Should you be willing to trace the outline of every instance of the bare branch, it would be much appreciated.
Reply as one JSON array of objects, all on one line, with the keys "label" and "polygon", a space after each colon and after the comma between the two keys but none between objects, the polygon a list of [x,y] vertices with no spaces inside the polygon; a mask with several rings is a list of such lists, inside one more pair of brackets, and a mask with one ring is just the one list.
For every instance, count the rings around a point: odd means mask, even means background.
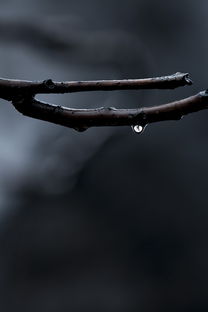
[{"label": "bare branch", "polygon": [[79,131],[84,131],[90,127],[111,126],[134,126],[138,125],[142,129],[147,124],[167,120],[174,120],[181,119],[184,115],[208,108],[208,91],[204,91],[185,99],[162,105],[144,108],[130,109],[118,109],[111,107],[107,108],[87,109],[73,109],[42,102],[35,99],[35,95],[41,93],[63,93],[84,91],[113,90],[140,89],[162,89],[175,88],[181,86],[193,84],[187,73],[178,73],[169,76],[141,79],[113,80],[85,81],[55,82],[49,79],[39,82],[16,80],[12,80],[0,79],[0,97],[12,102],[15,108],[24,115],[75,129]]},{"label": "bare branch", "polygon": [[203,91],[195,95],[178,101],[158,106],[134,109],[117,109],[112,107],[108,108],[86,109],[72,109],[41,102],[33,98],[26,98],[15,101],[13,103],[17,110],[23,114],[30,117],[35,118],[68,127],[73,128],[78,131],[84,131],[90,127],[111,126],[118,126],[139,125],[142,127],[150,123],[158,122],[168,120],[180,120],[184,115],[208,108],[208,91]]},{"label": "bare branch", "polygon": [[145,89],[173,89],[178,87],[192,84],[191,80],[188,73],[181,73],[177,73],[172,75],[154,78],[138,79],[114,80],[81,81],[55,82],[50,79],[47,80],[34,82],[35,81],[29,81],[6,79],[0,79],[0,97],[8,100],[12,100],[16,95],[24,97],[26,93],[32,95],[41,94],[62,93],[66,93],[86,91],[110,91],[114,90]]}]

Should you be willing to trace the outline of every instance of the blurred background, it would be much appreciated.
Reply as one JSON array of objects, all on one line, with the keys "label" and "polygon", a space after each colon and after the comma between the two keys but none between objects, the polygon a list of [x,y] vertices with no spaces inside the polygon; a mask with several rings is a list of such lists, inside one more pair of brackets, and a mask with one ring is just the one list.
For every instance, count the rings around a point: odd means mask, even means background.
[{"label": "blurred background", "polygon": [[[83,133],[77,133],[73,130],[21,116],[8,102],[1,100],[0,111],[0,311],[5,312],[16,311],[29,312],[70,311],[74,312],[171,311],[208,311],[208,230],[207,165],[208,149],[207,145],[208,113],[204,111],[186,117],[180,121],[169,121],[148,126],[142,135],[133,133],[130,127],[93,128]],[[208,24],[208,2],[204,0],[157,1],[153,0],[75,0],[0,0],[0,77],[7,78],[37,80],[50,78],[57,81],[70,80],[139,78],[171,74],[178,71],[191,73],[195,85],[174,90],[154,91],[91,92],[79,94],[40,96],[39,98],[61,105],[82,108],[109,106],[129,108],[161,104],[188,96],[207,88],[208,46],[207,36]]]}]

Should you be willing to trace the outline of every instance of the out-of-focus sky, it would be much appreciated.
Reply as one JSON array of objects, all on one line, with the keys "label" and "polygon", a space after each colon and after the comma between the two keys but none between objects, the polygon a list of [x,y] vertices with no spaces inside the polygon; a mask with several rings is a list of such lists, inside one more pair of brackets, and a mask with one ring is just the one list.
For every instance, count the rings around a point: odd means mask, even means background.
[{"label": "out-of-focus sky", "polygon": [[[170,121],[148,126],[143,135],[135,135],[129,127],[113,128],[93,128],[83,133],[77,133],[73,130],[21,116],[8,102],[1,100],[0,109],[0,311],[5,312],[15,311],[87,311],[204,311],[208,309],[207,291],[208,272],[207,223],[208,219],[207,178],[207,149],[208,113],[204,111],[175,122]],[[208,45],[207,40],[208,18],[208,3],[204,0],[158,1],[148,0],[92,1],[0,0],[0,76],[4,78],[39,80],[43,79],[66,80],[138,78],[171,74],[178,71],[190,73],[194,82],[193,86],[175,90],[155,91],[92,92],[79,94],[40,96],[45,100],[70,107],[90,107],[111,106],[129,108],[161,104],[193,94],[207,88]]]}]

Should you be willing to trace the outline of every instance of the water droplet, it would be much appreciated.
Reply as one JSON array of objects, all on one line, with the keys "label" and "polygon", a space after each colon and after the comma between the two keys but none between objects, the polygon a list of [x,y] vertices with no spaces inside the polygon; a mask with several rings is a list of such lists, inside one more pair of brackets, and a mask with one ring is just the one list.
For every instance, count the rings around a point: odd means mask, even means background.
[{"label": "water droplet", "polygon": [[141,134],[144,130],[146,126],[147,125],[141,126],[143,125],[133,125],[132,128],[135,133]]}]

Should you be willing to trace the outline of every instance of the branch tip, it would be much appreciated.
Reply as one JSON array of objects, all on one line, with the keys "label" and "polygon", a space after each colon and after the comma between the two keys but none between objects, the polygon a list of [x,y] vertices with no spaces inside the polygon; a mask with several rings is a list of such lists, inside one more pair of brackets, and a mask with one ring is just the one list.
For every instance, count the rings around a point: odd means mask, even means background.
[{"label": "branch tip", "polygon": [[186,73],[184,77],[185,81],[187,84],[188,85],[192,85],[193,83],[192,79],[190,77],[189,73]]},{"label": "branch tip", "polygon": [[205,90],[200,92],[199,91],[199,95],[202,97],[208,97],[208,89]]}]

